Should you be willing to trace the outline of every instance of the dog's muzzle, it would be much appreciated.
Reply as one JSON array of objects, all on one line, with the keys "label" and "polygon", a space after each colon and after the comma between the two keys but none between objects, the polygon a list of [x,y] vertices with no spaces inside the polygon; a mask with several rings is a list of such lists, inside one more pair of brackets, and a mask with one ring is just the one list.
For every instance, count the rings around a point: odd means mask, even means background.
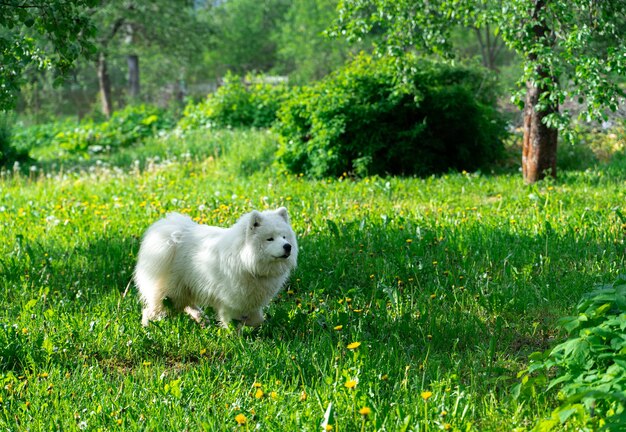
[{"label": "dog's muzzle", "polygon": [[283,248],[285,252],[284,255],[281,256],[281,258],[287,258],[291,255],[292,245],[288,243],[287,243],[283,245]]}]

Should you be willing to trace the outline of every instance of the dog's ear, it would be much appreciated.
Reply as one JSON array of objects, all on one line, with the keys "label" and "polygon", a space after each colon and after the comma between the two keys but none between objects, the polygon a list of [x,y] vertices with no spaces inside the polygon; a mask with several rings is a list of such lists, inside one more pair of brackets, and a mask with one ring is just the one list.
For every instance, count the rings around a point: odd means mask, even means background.
[{"label": "dog's ear", "polygon": [[285,207],[281,207],[276,210],[277,214],[283,218],[289,225],[290,221],[287,209]]},{"label": "dog's ear", "polygon": [[254,210],[250,213],[249,222],[249,228],[252,230],[260,226],[263,218],[262,214],[256,210]]}]

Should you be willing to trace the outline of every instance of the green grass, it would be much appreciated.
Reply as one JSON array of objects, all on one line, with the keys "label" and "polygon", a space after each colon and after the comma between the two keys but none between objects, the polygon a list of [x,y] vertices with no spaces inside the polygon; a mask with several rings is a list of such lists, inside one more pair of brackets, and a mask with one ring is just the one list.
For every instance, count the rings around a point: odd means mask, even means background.
[{"label": "green grass", "polygon": [[[273,136],[263,131],[206,131],[189,136],[155,140],[96,160],[56,154],[54,149],[35,149],[39,169],[0,178],[0,360],[0,428],[6,430],[256,430],[319,430],[325,418],[335,431],[374,430],[528,430],[558,404],[553,392],[516,400],[511,395],[517,372],[525,367],[529,353],[551,347],[561,339],[554,329],[557,318],[570,313],[583,293],[623,272],[625,227],[619,215],[626,198],[623,175],[618,171],[563,172],[559,180],[524,186],[520,175],[454,174],[424,179],[377,178],[312,181],[272,169]],[[167,211],[180,211],[208,224],[228,225],[250,209],[274,208],[287,205],[300,243],[299,265],[286,288],[268,308],[269,321],[256,331],[247,329],[240,335],[211,326],[202,329],[185,316],[175,316],[144,329],[140,324],[140,306],[134,289],[127,290],[143,230]],[[364,406],[372,410],[366,417],[358,412]]]}]

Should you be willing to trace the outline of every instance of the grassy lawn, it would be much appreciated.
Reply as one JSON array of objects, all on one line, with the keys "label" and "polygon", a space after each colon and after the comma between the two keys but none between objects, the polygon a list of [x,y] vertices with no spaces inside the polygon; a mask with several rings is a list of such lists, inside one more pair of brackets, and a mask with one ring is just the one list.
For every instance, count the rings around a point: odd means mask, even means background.
[{"label": "grassy lawn", "polygon": [[[520,175],[453,174],[425,179],[375,178],[314,181],[278,171],[271,166],[275,140],[268,132],[218,131],[149,141],[141,146],[97,159],[71,158],[53,149],[35,149],[39,169],[0,178],[0,333],[0,429],[7,430],[319,430],[324,422],[335,431],[528,430],[556,406],[556,392],[515,400],[510,392],[530,353],[552,347],[563,337],[554,330],[557,318],[570,314],[583,293],[623,272],[625,227],[620,217],[626,197],[625,175],[610,171],[562,172],[559,180],[524,186]],[[268,309],[269,319],[259,330],[227,331],[214,326],[203,329],[182,314],[142,329],[140,307],[134,287],[128,288],[142,232],[167,211],[180,211],[210,225],[230,225],[245,211],[283,206],[288,207],[300,243],[299,265],[286,288]]]}]

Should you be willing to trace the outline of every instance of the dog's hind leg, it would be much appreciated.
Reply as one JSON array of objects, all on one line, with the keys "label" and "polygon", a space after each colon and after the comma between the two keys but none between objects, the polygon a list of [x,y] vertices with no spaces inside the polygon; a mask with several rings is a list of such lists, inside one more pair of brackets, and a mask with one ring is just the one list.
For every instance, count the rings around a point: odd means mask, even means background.
[{"label": "dog's hind leg", "polygon": [[145,278],[138,275],[136,280],[137,280],[142,302],[144,306],[142,312],[142,324],[144,327],[148,326],[150,321],[160,319],[167,315],[167,309],[164,303],[163,292],[162,288],[164,281],[160,279]]}]

